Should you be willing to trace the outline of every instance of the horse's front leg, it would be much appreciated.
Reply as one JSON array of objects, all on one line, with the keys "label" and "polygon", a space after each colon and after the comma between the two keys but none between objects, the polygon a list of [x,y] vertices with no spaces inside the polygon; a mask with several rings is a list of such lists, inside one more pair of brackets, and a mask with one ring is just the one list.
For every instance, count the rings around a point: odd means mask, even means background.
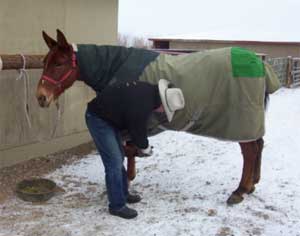
[{"label": "horse's front leg", "polygon": [[250,193],[254,191],[254,179],[255,175],[254,173],[258,171],[256,167],[257,165],[259,166],[259,172],[260,170],[260,162],[258,163],[258,153],[259,149],[258,148],[257,141],[251,141],[253,142],[240,143],[244,163],[243,164],[243,171],[241,180],[239,186],[231,195],[228,199],[227,202],[229,204],[235,204],[240,203],[243,199],[243,194],[248,193]]},{"label": "horse's front leg", "polygon": [[132,181],[136,176],[136,171],[135,158],[137,151],[136,147],[133,145],[127,143],[127,144],[123,146],[125,154],[125,155],[127,158],[127,174],[128,182]]}]

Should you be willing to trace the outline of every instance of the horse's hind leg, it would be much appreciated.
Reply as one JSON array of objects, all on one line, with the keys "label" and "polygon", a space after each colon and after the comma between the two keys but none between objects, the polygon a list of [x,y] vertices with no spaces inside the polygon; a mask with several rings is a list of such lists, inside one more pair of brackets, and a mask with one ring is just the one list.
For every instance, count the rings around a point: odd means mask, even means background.
[{"label": "horse's hind leg", "polygon": [[254,167],[253,180],[253,184],[254,184],[252,189],[247,193],[249,194],[253,193],[255,191],[255,187],[254,185],[258,183],[260,181],[261,173],[261,166],[262,152],[264,144],[264,142],[263,138],[261,138],[256,141],[257,147],[257,154]]},{"label": "horse's hind leg", "polygon": [[261,163],[262,153],[264,145],[264,141],[263,138],[261,138],[256,141],[258,150],[257,156],[255,164],[254,174],[253,179],[254,184],[257,184],[259,182],[261,174]]},{"label": "horse's hind leg", "polygon": [[[242,149],[243,161],[244,161],[243,166],[243,171],[241,180],[239,186],[231,195],[228,199],[227,202],[229,204],[235,204],[240,203],[243,199],[243,194],[248,193],[249,193],[254,190],[254,180],[255,174],[253,173],[259,173],[260,168],[260,162],[257,161],[258,157],[258,146],[257,141],[251,141],[253,142],[240,143],[241,151]],[[257,165],[259,168],[256,168]]]}]

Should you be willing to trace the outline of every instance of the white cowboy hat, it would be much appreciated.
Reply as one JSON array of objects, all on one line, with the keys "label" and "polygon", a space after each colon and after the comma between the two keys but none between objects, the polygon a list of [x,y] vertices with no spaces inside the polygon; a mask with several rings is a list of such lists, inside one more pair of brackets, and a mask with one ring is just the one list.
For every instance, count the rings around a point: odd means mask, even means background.
[{"label": "white cowboy hat", "polygon": [[158,83],[160,97],[167,117],[168,121],[171,122],[176,110],[179,110],[184,108],[185,104],[185,102],[183,94],[180,88],[170,88],[168,87],[170,83],[169,81],[164,79],[160,79]]}]

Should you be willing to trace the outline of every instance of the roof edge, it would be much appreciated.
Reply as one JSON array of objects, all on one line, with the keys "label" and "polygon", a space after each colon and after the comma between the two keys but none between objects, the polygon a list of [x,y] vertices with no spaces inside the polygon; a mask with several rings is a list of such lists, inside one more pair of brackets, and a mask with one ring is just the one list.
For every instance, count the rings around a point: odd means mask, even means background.
[{"label": "roof edge", "polygon": [[204,43],[231,44],[261,44],[280,45],[295,45],[300,46],[300,42],[294,41],[289,41],[291,42],[285,41],[265,41],[245,40],[226,40],[206,39],[185,39],[163,38],[149,38],[148,40],[155,42],[156,41],[162,41],[166,42],[167,41],[171,42],[171,41],[195,43],[200,43],[198,42]]}]

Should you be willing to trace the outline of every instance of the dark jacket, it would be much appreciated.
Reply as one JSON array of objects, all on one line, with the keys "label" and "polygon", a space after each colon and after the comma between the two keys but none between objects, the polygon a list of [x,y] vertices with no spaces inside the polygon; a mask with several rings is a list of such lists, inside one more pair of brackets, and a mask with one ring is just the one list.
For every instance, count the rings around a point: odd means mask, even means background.
[{"label": "dark jacket", "polygon": [[133,143],[140,149],[144,149],[148,147],[147,130],[147,122],[152,112],[161,105],[161,102],[157,85],[152,85],[149,83],[137,81],[130,82],[120,83],[114,85],[108,86],[102,90],[101,94],[98,94],[88,105],[88,111],[95,114],[117,128],[121,131],[127,130]]}]

